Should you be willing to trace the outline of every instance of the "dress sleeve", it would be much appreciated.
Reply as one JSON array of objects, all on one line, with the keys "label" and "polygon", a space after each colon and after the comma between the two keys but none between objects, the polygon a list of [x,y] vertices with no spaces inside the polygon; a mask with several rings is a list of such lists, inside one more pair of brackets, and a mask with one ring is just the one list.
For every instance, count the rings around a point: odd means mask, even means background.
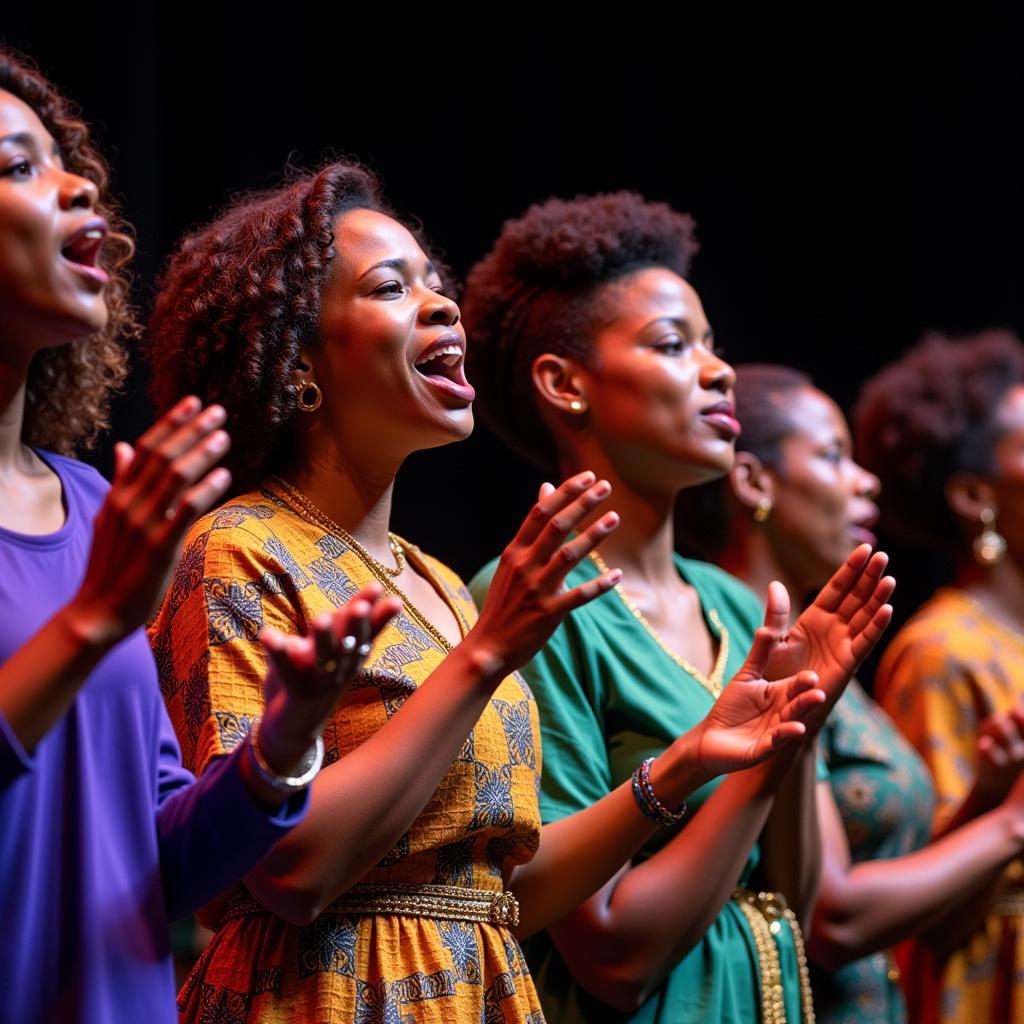
[{"label": "dress sleeve", "polygon": [[208,517],[193,527],[167,594],[149,632],[159,671],[161,688],[173,729],[180,743],[185,766],[200,776],[213,760],[231,752],[246,735],[254,719],[262,712],[266,656],[258,637],[262,628],[269,624],[291,634],[302,632],[302,616],[288,570],[274,551],[282,547],[275,537],[239,526],[216,528]]},{"label": "dress sleeve", "polygon": [[876,685],[884,708],[927,763],[935,784],[937,800],[933,828],[938,833],[963,802],[975,778],[975,744],[980,720],[969,667],[933,638],[921,637],[902,642],[897,638],[880,665]]},{"label": "dress sleeve", "polygon": [[308,789],[288,800],[277,812],[271,813],[259,805],[244,784],[239,763],[245,747],[238,747],[232,754],[216,759],[198,781],[182,766],[179,747],[166,712],[160,711],[157,810],[157,829],[163,885],[169,919],[187,915],[234,884],[264,856],[273,844],[303,818],[308,802]]},{"label": "dress sleeve", "polygon": [[574,814],[606,796],[614,787],[608,752],[598,683],[590,669],[579,633],[580,623],[571,616],[522,672],[533,691],[539,710],[543,755],[540,802],[542,820],[546,823]]}]

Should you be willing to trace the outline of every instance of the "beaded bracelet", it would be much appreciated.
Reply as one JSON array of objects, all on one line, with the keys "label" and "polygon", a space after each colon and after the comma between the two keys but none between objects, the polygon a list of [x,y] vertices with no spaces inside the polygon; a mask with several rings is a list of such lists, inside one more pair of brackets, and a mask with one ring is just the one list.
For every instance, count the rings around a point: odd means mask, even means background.
[{"label": "beaded bracelet", "polygon": [[635,801],[643,814],[650,820],[663,827],[670,827],[679,823],[687,813],[685,803],[675,812],[668,809],[656,796],[650,779],[650,767],[656,758],[650,757],[640,763],[632,774],[632,789]]}]

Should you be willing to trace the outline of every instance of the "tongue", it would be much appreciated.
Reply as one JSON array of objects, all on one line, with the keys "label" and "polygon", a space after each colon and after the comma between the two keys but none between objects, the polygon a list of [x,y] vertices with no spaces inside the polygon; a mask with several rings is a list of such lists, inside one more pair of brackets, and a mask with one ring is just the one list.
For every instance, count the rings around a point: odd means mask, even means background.
[{"label": "tongue", "polygon": [[74,241],[61,250],[62,255],[71,261],[81,265],[94,266],[96,261],[96,257],[100,244],[100,240],[81,238]]}]

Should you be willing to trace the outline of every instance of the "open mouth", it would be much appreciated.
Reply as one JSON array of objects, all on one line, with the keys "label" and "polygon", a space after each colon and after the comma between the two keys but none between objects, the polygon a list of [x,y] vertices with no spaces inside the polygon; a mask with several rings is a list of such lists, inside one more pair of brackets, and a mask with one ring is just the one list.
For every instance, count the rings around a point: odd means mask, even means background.
[{"label": "open mouth", "polygon": [[730,401],[721,401],[705,408],[701,411],[700,415],[703,420],[711,425],[728,438],[733,440],[741,435],[741,426],[735,415],[735,407]]},{"label": "open mouth", "polygon": [[108,228],[103,220],[93,220],[71,236],[60,249],[60,254],[78,273],[101,286],[106,284],[110,278],[107,273],[99,264],[99,257]]},{"label": "open mouth", "polygon": [[429,346],[420,356],[414,364],[414,369],[434,387],[466,403],[472,402],[475,397],[475,391],[466,379],[464,371],[464,342],[457,335],[450,335],[439,339]]}]

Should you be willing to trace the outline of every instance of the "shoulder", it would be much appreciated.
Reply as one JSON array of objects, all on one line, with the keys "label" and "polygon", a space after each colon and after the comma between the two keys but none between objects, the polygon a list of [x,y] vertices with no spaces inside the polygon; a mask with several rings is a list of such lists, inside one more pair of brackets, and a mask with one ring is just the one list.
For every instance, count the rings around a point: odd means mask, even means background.
[{"label": "shoulder", "polygon": [[38,456],[57,473],[63,484],[71,486],[86,504],[99,508],[110,488],[109,482],[93,467],[76,459],[37,449]]}]

